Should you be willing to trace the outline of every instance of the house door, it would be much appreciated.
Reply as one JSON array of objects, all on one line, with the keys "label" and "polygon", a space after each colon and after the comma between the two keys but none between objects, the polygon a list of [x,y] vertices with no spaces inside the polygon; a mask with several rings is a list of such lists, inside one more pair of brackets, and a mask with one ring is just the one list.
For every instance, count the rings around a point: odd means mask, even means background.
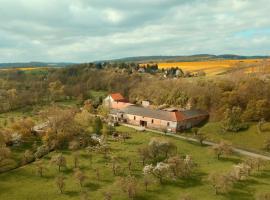
[{"label": "house door", "polygon": [[146,127],[147,125],[147,121],[144,121],[140,120],[140,126]]}]

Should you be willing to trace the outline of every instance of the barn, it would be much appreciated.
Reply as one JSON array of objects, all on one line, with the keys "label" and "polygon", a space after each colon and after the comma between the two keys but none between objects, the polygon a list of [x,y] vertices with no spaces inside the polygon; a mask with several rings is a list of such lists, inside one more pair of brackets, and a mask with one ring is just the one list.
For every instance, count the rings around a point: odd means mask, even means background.
[{"label": "barn", "polygon": [[114,95],[109,95],[104,101],[106,105],[110,107],[110,119],[115,122],[120,122],[152,129],[160,130],[164,131],[175,132],[191,128],[199,124],[208,119],[209,116],[207,112],[200,110],[194,110],[196,109],[189,110],[185,110],[169,109],[165,110],[153,109],[148,107],[144,107],[137,105],[132,104],[123,98],[117,98],[121,101],[116,100]]}]

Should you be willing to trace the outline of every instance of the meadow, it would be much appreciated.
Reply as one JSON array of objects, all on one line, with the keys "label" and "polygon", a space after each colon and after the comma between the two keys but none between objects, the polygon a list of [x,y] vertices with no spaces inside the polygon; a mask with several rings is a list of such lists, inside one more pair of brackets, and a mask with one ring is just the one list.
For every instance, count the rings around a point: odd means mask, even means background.
[{"label": "meadow", "polygon": [[257,129],[257,124],[253,123],[249,123],[249,125],[248,129],[237,132],[224,132],[223,130],[220,122],[209,122],[199,130],[207,136],[208,140],[218,142],[221,140],[225,140],[229,141],[235,146],[240,148],[247,149],[252,151],[259,152],[264,154],[268,154],[264,148],[266,140],[270,138],[270,123],[265,123],[260,134]]},{"label": "meadow", "polygon": [[[131,174],[137,178],[139,190],[135,199],[146,200],[146,199],[153,200],[177,200],[182,198],[185,194],[189,194],[193,199],[212,200],[223,200],[230,199],[245,200],[254,199],[257,193],[268,191],[270,183],[270,165],[262,172],[253,174],[246,180],[241,181],[235,184],[232,191],[225,195],[215,195],[214,190],[207,180],[208,174],[214,171],[219,172],[226,172],[232,169],[233,165],[240,162],[244,158],[237,155],[232,156],[218,160],[208,147],[171,138],[168,138],[177,145],[179,155],[191,155],[197,167],[192,177],[188,179],[167,180],[161,185],[156,181],[150,185],[148,192],[144,191],[143,183],[142,164],[138,156],[137,151],[138,147],[147,144],[152,137],[167,137],[165,136],[159,136],[150,132],[138,132],[132,129],[125,127],[117,127],[118,131],[130,133],[131,138],[125,141],[115,141],[110,139],[109,143],[111,147],[110,156],[115,156],[119,158],[119,162],[122,170],[117,176],[112,175],[111,160],[98,153],[93,154],[92,162],[86,150],[80,150],[79,167],[85,174],[87,178],[82,188],[77,183],[73,175],[73,159],[72,152],[68,150],[63,150],[62,153],[67,159],[67,168],[63,169],[62,173],[65,177],[65,186],[64,193],[60,194],[55,184],[55,177],[59,174],[57,166],[50,164],[50,158],[60,152],[53,152],[42,159],[46,166],[43,177],[39,177],[36,173],[36,162],[12,171],[0,174],[0,199],[11,200],[24,200],[33,199],[47,200],[51,199],[68,200],[79,199],[82,194],[86,194],[91,199],[104,199],[104,194],[109,191],[111,193],[114,200],[121,200],[128,199],[127,195],[122,193],[117,185],[115,185],[115,181],[119,177],[128,175],[128,162],[131,161],[132,165],[132,169]],[[97,179],[96,173],[97,168],[100,172],[100,180]]]}]

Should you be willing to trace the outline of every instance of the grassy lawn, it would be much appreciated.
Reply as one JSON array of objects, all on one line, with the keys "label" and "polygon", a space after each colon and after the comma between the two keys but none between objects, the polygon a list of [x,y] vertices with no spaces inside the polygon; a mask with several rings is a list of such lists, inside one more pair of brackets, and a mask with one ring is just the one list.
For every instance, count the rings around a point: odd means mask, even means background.
[{"label": "grassy lawn", "polygon": [[209,123],[203,127],[202,126],[201,131],[206,134],[209,139],[215,141],[219,141],[222,139],[230,141],[236,146],[248,149],[252,149],[258,151],[264,151],[264,144],[267,139],[270,139],[270,123],[266,123],[263,127],[263,129],[262,133],[258,133],[256,124],[250,124],[250,127],[246,130],[235,133],[231,132],[223,132],[220,123]]},{"label": "grassy lawn", "polygon": [[[199,166],[193,177],[187,180],[167,181],[162,185],[155,183],[150,186],[148,192],[144,192],[142,177],[142,164],[138,159],[137,150],[139,146],[147,144],[152,137],[167,137],[148,132],[136,132],[135,130],[124,127],[118,127],[118,131],[129,132],[133,137],[125,142],[109,140],[112,149],[110,154],[119,157],[122,168],[120,175],[128,175],[127,167],[129,159],[132,163],[132,173],[139,181],[138,185],[140,189],[136,198],[142,200],[178,200],[184,193],[188,193],[195,199],[215,200],[232,199],[242,200],[254,199],[254,195],[258,192],[269,190],[270,180],[270,167],[260,174],[252,175],[248,180],[239,182],[228,195],[215,195],[213,190],[207,180],[207,175],[213,171],[227,171],[231,169],[233,164],[240,162],[242,158],[235,155],[227,159],[217,160],[209,149],[201,146],[172,138],[169,138],[178,146],[178,153],[181,155],[189,154]],[[37,176],[35,172],[36,170],[35,163],[7,173],[0,174],[0,199],[7,200],[33,200],[37,199],[46,200],[54,199],[65,200],[79,199],[81,189],[79,185],[75,180],[73,176],[73,158],[70,151],[62,151],[67,159],[67,169],[63,170],[66,185],[64,194],[60,195],[55,185],[55,176],[59,174],[57,167],[49,163],[50,158],[58,152],[51,153],[43,159],[46,164],[47,169],[42,177]],[[126,194],[119,192],[119,188],[113,184],[117,177],[113,176],[110,160],[105,159],[103,155],[95,153],[93,155],[93,162],[91,166],[90,160],[85,150],[80,150],[80,168],[88,177],[82,189],[88,192],[90,199],[104,199],[103,193],[106,191],[112,191],[114,200],[128,199]],[[97,167],[100,171],[100,181],[97,180],[95,173]]]}]

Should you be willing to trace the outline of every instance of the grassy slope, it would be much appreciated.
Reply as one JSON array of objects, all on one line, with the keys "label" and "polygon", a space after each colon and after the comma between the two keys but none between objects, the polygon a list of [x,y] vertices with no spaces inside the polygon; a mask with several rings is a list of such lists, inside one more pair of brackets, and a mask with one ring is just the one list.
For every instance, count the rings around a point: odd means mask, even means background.
[{"label": "grassy slope", "polygon": [[258,133],[256,124],[251,124],[249,128],[247,130],[241,131],[237,133],[229,132],[223,132],[220,123],[209,123],[202,127],[201,131],[207,135],[209,139],[215,141],[219,141],[222,139],[230,141],[234,144],[233,145],[248,149],[251,149],[259,151],[263,151],[264,145],[266,139],[270,139],[270,123],[268,123],[263,126],[263,130],[260,134]]},{"label": "grassy slope", "polygon": [[[209,200],[222,199],[253,199],[253,195],[259,191],[268,191],[270,182],[270,169],[263,174],[257,177],[253,176],[250,180],[244,181],[237,185],[233,191],[226,196],[215,196],[213,190],[206,180],[208,172],[214,171],[226,171],[231,169],[232,164],[239,161],[239,157],[232,157],[229,159],[221,161],[216,160],[206,147],[202,147],[179,140],[171,139],[178,145],[178,150],[181,155],[190,154],[199,165],[199,169],[193,179],[176,181],[169,181],[161,187],[157,184],[152,185],[149,192],[144,193],[143,188],[136,199],[162,200],[165,199],[172,200],[179,199],[183,193],[188,193],[197,199],[205,199]],[[33,164],[11,172],[0,174],[0,199],[10,200],[17,199],[23,200],[28,199],[61,199],[65,200],[70,199],[78,199],[80,188],[72,176],[72,157],[69,151],[64,152],[68,159],[68,168],[64,172],[66,179],[66,183],[65,194],[60,195],[55,187],[54,178],[58,174],[56,166],[47,165],[48,169],[45,173],[45,177],[41,178],[35,175],[35,165]],[[116,192],[118,188],[113,185],[115,178],[112,174],[110,166],[101,154],[94,155],[93,166],[90,168],[89,159],[85,153],[81,152],[80,166],[87,176],[89,177],[85,183],[84,189],[88,191],[90,199],[103,199],[103,192],[109,189]],[[122,131],[129,131],[133,137],[125,143],[110,141],[112,148],[112,154],[120,157],[124,167],[129,159],[133,161],[133,174],[140,179],[140,185],[142,188],[142,165],[138,162],[137,149],[140,145],[147,144],[150,138],[157,135],[148,132],[142,133],[138,133],[133,130],[122,127],[118,127]],[[96,180],[93,168],[100,168],[101,174],[101,181]],[[128,199],[124,196],[118,193],[113,196],[116,200]],[[48,163],[50,158],[55,152],[43,159]]]}]

